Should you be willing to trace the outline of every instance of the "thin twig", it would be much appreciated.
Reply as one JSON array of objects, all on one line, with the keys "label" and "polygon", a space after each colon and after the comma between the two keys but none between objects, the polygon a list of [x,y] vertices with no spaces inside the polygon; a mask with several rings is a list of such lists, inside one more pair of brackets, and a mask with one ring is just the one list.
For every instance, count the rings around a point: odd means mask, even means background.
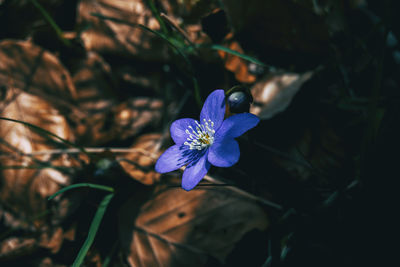
[{"label": "thin twig", "polygon": [[305,167],[312,170],[313,168],[306,162],[299,160],[288,154],[271,147],[270,147],[258,142],[254,142],[254,144],[274,154],[283,158],[291,161],[297,164]]},{"label": "thin twig", "polygon": [[[91,153],[102,153],[108,151],[114,153],[140,153],[144,155],[148,156],[152,158],[157,159],[156,153],[152,153],[143,149],[139,148],[118,148],[106,147],[102,147],[100,148],[84,148],[86,152]],[[51,154],[74,154],[81,153],[83,152],[79,149],[75,148],[72,148],[68,149],[57,149],[45,150],[37,151],[29,153],[25,153],[24,155],[29,156],[46,155]]]},{"label": "thin twig", "polygon": [[[278,210],[283,210],[283,207],[280,205],[271,201],[254,195],[237,187],[233,186],[226,186],[225,188],[229,189],[234,192],[242,195],[253,200],[260,202],[268,206]],[[215,184],[224,184],[224,183],[217,179],[207,174],[208,175],[205,175],[204,179]]]}]

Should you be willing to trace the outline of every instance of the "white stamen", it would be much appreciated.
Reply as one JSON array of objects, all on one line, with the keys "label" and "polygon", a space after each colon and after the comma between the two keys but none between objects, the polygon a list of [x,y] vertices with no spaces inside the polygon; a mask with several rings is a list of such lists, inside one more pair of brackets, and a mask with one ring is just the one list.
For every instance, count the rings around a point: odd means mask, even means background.
[{"label": "white stamen", "polygon": [[197,121],[195,121],[196,125],[196,130],[194,130],[192,126],[188,126],[188,127],[189,128],[184,131],[188,134],[187,140],[188,141],[183,144],[188,146],[192,151],[193,149],[202,150],[208,147],[213,144],[215,131],[213,128],[214,127],[214,123],[209,119],[210,120],[203,119],[203,123],[201,124]]}]

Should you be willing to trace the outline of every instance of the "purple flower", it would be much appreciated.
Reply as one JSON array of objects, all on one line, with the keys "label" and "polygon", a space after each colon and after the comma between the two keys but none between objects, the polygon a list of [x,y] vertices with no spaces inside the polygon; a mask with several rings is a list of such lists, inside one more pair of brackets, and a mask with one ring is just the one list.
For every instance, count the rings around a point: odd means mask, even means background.
[{"label": "purple flower", "polygon": [[208,171],[211,165],[219,167],[229,167],[236,163],[239,159],[240,153],[239,146],[235,138],[241,135],[258,124],[259,118],[253,114],[247,113],[236,114],[224,120],[225,108],[225,95],[223,90],[215,90],[207,98],[200,114],[200,121],[188,118],[180,119],[172,123],[170,130],[171,136],[175,143],[162,154],[158,160],[155,167],[156,171],[160,173],[167,173],[178,169],[183,166],[187,165],[182,178],[182,188],[188,191],[194,188],[202,179]]}]

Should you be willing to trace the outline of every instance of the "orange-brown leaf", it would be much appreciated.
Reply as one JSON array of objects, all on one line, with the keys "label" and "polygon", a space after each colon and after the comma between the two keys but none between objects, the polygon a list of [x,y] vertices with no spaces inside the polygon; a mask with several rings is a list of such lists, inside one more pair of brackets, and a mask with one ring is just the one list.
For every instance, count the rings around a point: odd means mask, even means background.
[{"label": "orange-brown leaf", "polygon": [[155,195],[142,206],[137,217],[130,212],[137,204],[134,198],[123,206],[120,212],[120,235],[123,246],[127,254],[127,259],[131,266],[203,266],[210,255],[223,262],[227,256],[244,234],[251,230],[256,229],[264,230],[268,224],[266,215],[262,209],[252,201],[224,188],[210,188],[201,188],[188,192],[178,188],[171,188]]},{"label": "orange-brown leaf", "polygon": [[144,184],[149,185],[153,184],[160,180],[160,174],[154,171],[154,165],[161,152],[159,152],[160,141],[163,135],[160,134],[148,134],[146,135],[140,136],[132,147],[132,152],[126,154],[119,157],[118,158],[119,163],[127,174],[134,179]]}]

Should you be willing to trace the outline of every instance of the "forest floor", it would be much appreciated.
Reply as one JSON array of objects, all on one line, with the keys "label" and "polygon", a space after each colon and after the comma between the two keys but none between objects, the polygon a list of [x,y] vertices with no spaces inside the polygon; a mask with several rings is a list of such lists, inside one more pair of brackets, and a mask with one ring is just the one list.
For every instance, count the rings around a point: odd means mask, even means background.
[{"label": "forest floor", "polygon": [[[389,212],[394,181],[398,176],[397,163],[400,133],[396,127],[400,122],[400,65],[398,1],[329,0],[325,1],[265,0],[127,0],[123,1],[101,0],[0,0],[0,266],[7,266],[250,266],[364,266],[373,263],[380,267],[392,255],[386,241],[392,230],[394,212]],[[197,118],[208,95],[216,89],[223,89],[228,97],[234,92],[240,92],[239,103],[227,102],[225,118],[244,111],[258,116],[261,123],[238,138],[240,157],[238,163],[228,168],[211,167],[204,179],[191,191],[181,189],[182,169],[164,174],[155,172],[155,163],[162,153],[173,144],[170,133],[171,122],[181,118]]]}]

